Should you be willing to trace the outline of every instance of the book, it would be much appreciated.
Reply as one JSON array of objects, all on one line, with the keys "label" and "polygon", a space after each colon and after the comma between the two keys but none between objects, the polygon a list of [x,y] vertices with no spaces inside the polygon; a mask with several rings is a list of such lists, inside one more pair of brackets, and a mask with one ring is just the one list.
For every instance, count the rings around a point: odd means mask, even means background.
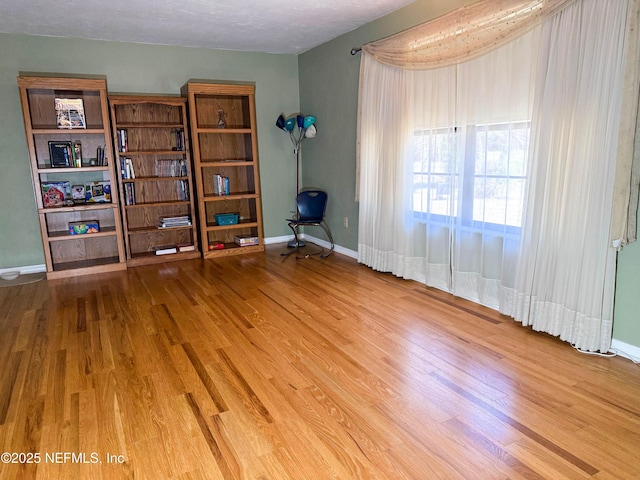
[{"label": "book", "polygon": [[156,255],[164,255],[177,253],[177,247],[173,246],[167,246],[163,247],[155,247],[154,251]]},{"label": "book", "polygon": [[234,241],[237,245],[242,246],[258,245],[259,244],[259,240],[257,236],[247,235],[237,235],[234,237]]},{"label": "book", "polygon": [[185,244],[178,244],[177,247],[178,251],[181,252],[195,251],[195,246],[196,245],[187,243]]},{"label": "book", "polygon": [[67,141],[50,141],[48,142],[50,157],[50,163],[51,167],[55,168],[60,167],[68,167],[72,166],[72,156],[71,154],[72,146],[71,142]]},{"label": "book", "polygon": [[55,106],[58,128],[65,129],[77,129],[81,128],[86,129],[86,123],[83,104],[83,99],[55,98]]}]

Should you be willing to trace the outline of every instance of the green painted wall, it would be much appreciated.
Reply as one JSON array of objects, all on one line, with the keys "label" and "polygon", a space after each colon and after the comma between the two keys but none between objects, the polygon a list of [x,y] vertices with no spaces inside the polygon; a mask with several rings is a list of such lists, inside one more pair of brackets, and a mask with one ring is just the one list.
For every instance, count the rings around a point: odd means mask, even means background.
[{"label": "green painted wall", "polygon": [[[323,188],[329,193],[328,218],[336,244],[357,251],[358,204],[355,200],[355,174],[356,128],[360,55],[350,56],[350,49],[371,41],[385,37],[438,16],[476,0],[418,0],[417,2],[302,54],[299,59],[301,108],[305,114],[317,115],[318,136],[314,139],[305,141],[302,155],[303,185]],[[614,318],[614,339],[640,347],[640,241],[624,248],[619,257],[615,313]],[[349,218],[349,228],[344,227],[343,220],[345,216]]]},{"label": "green painted wall", "polygon": [[640,349],[640,240],[622,248],[618,256],[618,267],[617,271],[613,337],[617,340],[636,346]]},{"label": "green painted wall", "polygon": [[[477,0],[421,0],[300,55],[299,59],[300,81],[300,105],[303,113],[317,115],[318,137],[304,142],[302,157],[302,184],[306,187],[317,187],[326,190],[329,195],[327,218],[336,244],[352,250],[357,250],[358,205],[355,201],[355,168],[357,113],[360,54],[350,55],[351,49],[398,32],[437,17],[466,4],[473,3]],[[344,226],[344,217],[348,217],[348,227]]]},{"label": "green painted wall", "polygon": [[295,195],[295,172],[290,163],[291,152],[280,131],[274,126],[275,118],[282,111],[291,112],[299,110],[298,71],[298,57],[294,55],[280,55],[179,47],[173,47],[20,35],[0,34],[0,201],[0,268],[6,268],[42,264],[44,259],[28,162],[27,149],[16,78],[22,72],[106,75],[109,92],[115,93],[179,94],[181,86],[190,78],[255,82],[260,166],[265,236],[270,237],[290,234],[284,219],[289,217]]}]

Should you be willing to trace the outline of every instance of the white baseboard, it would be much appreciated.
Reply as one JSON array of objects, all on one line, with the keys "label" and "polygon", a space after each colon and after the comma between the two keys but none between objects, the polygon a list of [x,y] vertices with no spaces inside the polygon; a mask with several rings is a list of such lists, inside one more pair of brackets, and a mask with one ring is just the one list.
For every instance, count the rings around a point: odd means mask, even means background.
[{"label": "white baseboard", "polygon": [[[330,248],[330,244],[328,241],[311,236],[307,234],[298,235],[300,239],[307,240],[318,245],[328,249]],[[266,245],[278,243],[286,243],[294,239],[293,235],[289,235],[287,236],[271,237],[263,239]],[[352,258],[356,260],[358,256],[357,252],[335,244],[334,250],[335,252]]]},{"label": "white baseboard", "polygon": [[43,263],[38,265],[24,266],[19,267],[7,268],[0,268],[0,274],[7,272],[14,272],[18,271],[21,275],[24,274],[29,274],[46,272],[46,267]]},{"label": "white baseboard", "polygon": [[636,363],[640,363],[640,347],[633,345],[614,339],[613,338],[611,345],[610,352],[616,353],[618,355],[629,359]]},{"label": "white baseboard", "polygon": [[267,245],[281,243],[286,243],[293,239],[293,235],[286,235],[284,236],[272,237],[264,238],[264,244]]}]

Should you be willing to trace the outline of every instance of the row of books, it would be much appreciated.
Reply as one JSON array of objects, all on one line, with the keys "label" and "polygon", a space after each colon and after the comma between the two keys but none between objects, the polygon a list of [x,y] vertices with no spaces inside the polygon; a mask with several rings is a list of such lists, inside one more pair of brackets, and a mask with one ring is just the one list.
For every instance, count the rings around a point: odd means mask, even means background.
[{"label": "row of books", "polygon": [[99,166],[106,166],[107,164],[106,146],[100,146],[97,148],[96,157],[96,165]]},{"label": "row of books", "polygon": [[121,175],[123,179],[135,179],[135,171],[132,160],[131,158],[120,156],[120,161]]},{"label": "row of books", "polygon": [[213,187],[215,195],[229,195],[230,191],[229,178],[225,176],[218,174],[214,174],[213,179]]},{"label": "row of books", "polygon": [[50,159],[50,164],[52,168],[61,167],[82,167],[82,151],[80,142],[60,141],[49,141],[48,143]]},{"label": "row of books", "polygon": [[[157,160],[155,166],[155,174],[159,177],[186,177],[188,173],[186,159],[177,159],[173,160]],[[120,162],[121,174],[123,179],[134,179],[136,178],[134,165],[132,159],[128,157],[120,156]]]},{"label": "row of books", "polygon": [[[189,185],[187,180],[178,180],[176,187],[176,192],[178,201],[186,201],[190,200],[190,196]],[[135,184],[128,182],[123,184],[124,192],[124,200],[126,206],[135,205],[136,203]]]},{"label": "row of books", "polygon": [[127,130],[125,129],[116,129],[118,144],[118,151],[121,152],[127,152],[128,150],[128,137]]},{"label": "row of books", "polygon": [[132,183],[126,183],[123,185],[124,189],[124,198],[125,204],[126,206],[135,205],[136,203],[135,192],[135,185]]},{"label": "row of books", "polygon": [[[184,129],[178,129],[171,132],[172,141],[172,150],[177,151],[182,151],[186,150],[186,142]],[[127,129],[120,128],[116,130],[116,134],[118,143],[118,152],[129,152],[128,138],[128,134]]]},{"label": "row of books", "polygon": [[156,161],[155,168],[155,172],[156,176],[161,177],[176,177],[187,176],[188,173],[187,168],[187,163],[186,159],[160,159]]}]

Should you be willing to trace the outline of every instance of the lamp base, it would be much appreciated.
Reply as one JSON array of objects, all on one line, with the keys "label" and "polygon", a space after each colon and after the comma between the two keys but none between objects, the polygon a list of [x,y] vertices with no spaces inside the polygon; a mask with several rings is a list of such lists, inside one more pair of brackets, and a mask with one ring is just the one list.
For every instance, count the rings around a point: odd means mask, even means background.
[{"label": "lamp base", "polygon": [[295,238],[288,242],[287,246],[291,248],[302,247],[306,246],[306,242],[302,240],[298,239],[298,241],[297,242]]}]

